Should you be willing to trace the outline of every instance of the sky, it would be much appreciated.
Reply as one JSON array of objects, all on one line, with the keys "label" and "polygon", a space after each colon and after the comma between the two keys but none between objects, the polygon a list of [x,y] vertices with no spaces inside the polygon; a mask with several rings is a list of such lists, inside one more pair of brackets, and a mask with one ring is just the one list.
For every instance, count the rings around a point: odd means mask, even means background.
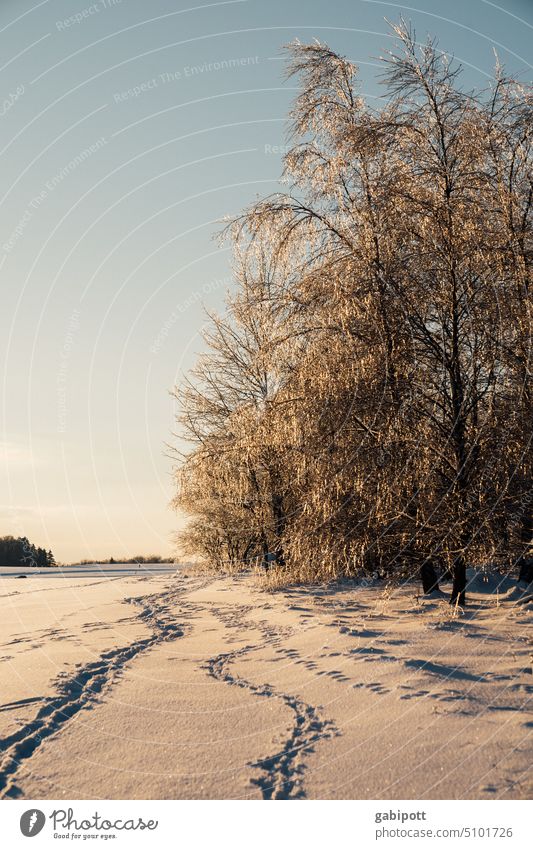
[{"label": "sky", "polygon": [[412,0],[413,6],[375,0],[197,0],[40,0],[0,0],[0,352],[1,385],[0,480],[0,534],[27,535],[34,544],[52,549],[59,561],[174,553],[173,536],[185,519],[172,511],[173,469],[166,445],[174,442],[176,403],[171,393],[202,349],[203,308],[222,310],[225,293],[232,286],[229,248],[216,242],[222,219],[279,187],[287,115],[296,85],[284,80],[282,46],[294,39],[323,41],[359,64],[362,92],[376,104],[384,93],[376,78],[377,57],[392,45],[388,20],[397,21],[401,14],[413,23],[420,41],[430,32],[465,66],[464,86],[486,87],[491,80],[495,50],[508,69],[530,81],[533,61],[533,0]]}]

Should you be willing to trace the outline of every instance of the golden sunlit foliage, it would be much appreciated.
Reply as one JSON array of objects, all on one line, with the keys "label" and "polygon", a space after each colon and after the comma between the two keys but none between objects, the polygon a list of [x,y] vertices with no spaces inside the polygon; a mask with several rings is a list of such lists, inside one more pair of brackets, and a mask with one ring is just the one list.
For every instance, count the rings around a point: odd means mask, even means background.
[{"label": "golden sunlit foliage", "polygon": [[290,580],[322,580],[377,571],[401,578],[433,563],[454,573],[453,602],[464,603],[466,561],[512,562],[531,543],[533,502],[532,485],[531,281],[533,180],[532,175],[533,91],[507,77],[499,65],[490,91],[469,93],[460,87],[460,69],[430,40],[420,48],[405,24],[396,27],[396,49],[382,58],[385,97],[379,110],[369,106],[358,92],[357,68],[321,43],[289,45],[289,75],[297,78],[301,87],[292,110],[284,177],[289,189],[257,202],[226,229],[235,249],[235,291],[229,296],[226,316],[211,316],[205,352],[185,385],[175,390],[182,409],[181,427],[192,446],[178,467],[176,507],[193,517],[181,537],[182,548],[216,566],[241,566],[267,555]]}]

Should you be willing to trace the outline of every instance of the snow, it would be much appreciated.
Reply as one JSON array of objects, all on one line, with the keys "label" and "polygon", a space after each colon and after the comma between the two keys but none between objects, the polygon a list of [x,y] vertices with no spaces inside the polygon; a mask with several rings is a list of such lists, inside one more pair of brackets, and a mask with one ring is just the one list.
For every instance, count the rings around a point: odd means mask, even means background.
[{"label": "snow", "polygon": [[344,584],[263,592],[253,577],[222,578],[185,574],[174,567],[173,573],[131,575],[98,573],[31,577],[23,582],[0,576],[0,675],[2,680],[0,794],[12,798],[374,798],[378,799],[471,798],[530,798],[533,784],[527,772],[531,762],[531,697],[533,682],[528,636],[531,614],[523,592],[512,581],[507,590],[492,577],[498,592],[488,592],[473,579],[465,612],[455,611],[440,597],[425,599],[412,584],[393,590]]},{"label": "snow", "polygon": [[0,567],[0,578],[19,577],[19,576],[48,578],[79,577],[96,577],[105,576],[110,577],[122,575],[141,575],[174,574],[180,566],[174,563],[145,563],[141,564],[123,563],[105,564],[92,563],[79,565],[52,567],[44,569],[17,567]]}]

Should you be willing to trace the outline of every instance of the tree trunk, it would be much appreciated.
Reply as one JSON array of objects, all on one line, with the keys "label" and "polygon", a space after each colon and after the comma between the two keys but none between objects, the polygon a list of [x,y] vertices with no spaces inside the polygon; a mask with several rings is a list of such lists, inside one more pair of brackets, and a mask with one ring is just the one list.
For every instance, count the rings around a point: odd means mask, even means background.
[{"label": "tree trunk", "polygon": [[269,548],[267,539],[263,530],[261,533],[261,541],[263,553],[263,565],[266,573],[268,572],[270,567],[270,563],[268,555],[269,555]]},{"label": "tree trunk", "polygon": [[429,562],[423,562],[420,572],[424,594],[429,594],[434,591],[439,589],[438,577],[433,563]]},{"label": "tree trunk", "polygon": [[519,574],[518,581],[524,582],[528,584],[533,581],[533,558],[521,557],[518,563],[519,570]]},{"label": "tree trunk", "polygon": [[249,558],[250,551],[257,545],[257,541],[256,538],[252,538],[248,543],[241,558],[243,562],[247,562]]},{"label": "tree trunk", "polygon": [[285,527],[285,518],[283,506],[283,497],[279,495],[275,494],[272,497],[272,508],[274,516],[276,543],[276,548],[275,552],[277,565],[281,566],[285,566],[285,561],[282,543],[282,540]]},{"label": "tree trunk", "polygon": [[526,550],[533,548],[533,512],[531,509],[530,503],[527,503],[525,511],[522,520],[520,540]]},{"label": "tree trunk", "polygon": [[466,564],[463,557],[459,556],[455,561],[453,565],[453,581],[452,592],[450,600],[450,604],[456,605],[457,604],[464,607],[466,603],[465,590],[466,592]]}]

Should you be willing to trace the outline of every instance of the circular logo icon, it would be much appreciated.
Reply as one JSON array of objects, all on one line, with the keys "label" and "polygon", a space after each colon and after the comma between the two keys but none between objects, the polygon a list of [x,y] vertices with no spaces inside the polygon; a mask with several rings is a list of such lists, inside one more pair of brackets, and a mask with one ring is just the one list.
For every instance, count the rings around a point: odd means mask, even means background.
[{"label": "circular logo icon", "polygon": [[44,813],[37,809],[30,809],[23,813],[20,819],[20,828],[23,835],[27,837],[32,837],[40,833],[45,824],[46,818]]}]

